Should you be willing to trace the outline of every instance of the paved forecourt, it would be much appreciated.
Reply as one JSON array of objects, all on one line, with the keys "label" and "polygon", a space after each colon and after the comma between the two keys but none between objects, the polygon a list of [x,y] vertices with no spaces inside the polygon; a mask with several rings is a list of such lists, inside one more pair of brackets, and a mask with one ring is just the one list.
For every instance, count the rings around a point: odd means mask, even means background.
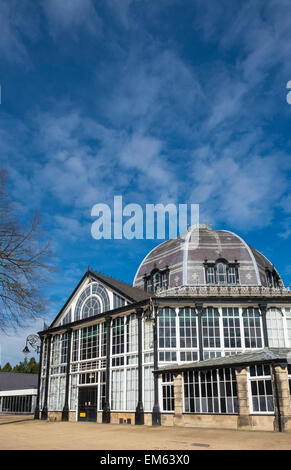
[{"label": "paved forecourt", "polygon": [[291,434],[287,433],[267,432],[254,432],[172,427],[155,427],[124,425],[101,424],[81,422],[58,422],[36,421],[28,417],[15,417],[0,416],[0,450],[24,449],[81,450],[87,449],[122,450],[142,449],[153,450],[165,450],[170,449],[174,450],[233,449],[261,449],[268,450],[291,449]]}]

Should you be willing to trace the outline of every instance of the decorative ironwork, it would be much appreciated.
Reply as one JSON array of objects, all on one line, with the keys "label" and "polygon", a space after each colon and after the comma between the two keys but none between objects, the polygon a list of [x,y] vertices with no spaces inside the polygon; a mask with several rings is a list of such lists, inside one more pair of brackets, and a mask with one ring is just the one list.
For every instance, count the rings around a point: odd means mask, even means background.
[{"label": "decorative ironwork", "polygon": [[196,286],[187,285],[189,286],[184,286],[172,288],[165,291],[159,292],[159,296],[163,297],[168,296],[182,296],[180,295],[189,296],[206,296],[204,295],[227,296],[231,297],[234,296],[254,296],[281,297],[286,296],[291,297],[291,288],[278,287],[280,288],[257,286],[230,286],[226,287],[218,286]]},{"label": "decorative ironwork", "polygon": [[40,349],[40,340],[39,336],[34,334],[30,334],[26,339],[26,345],[22,352],[25,354],[29,354],[30,352],[29,348],[28,347],[28,343],[39,355]]}]

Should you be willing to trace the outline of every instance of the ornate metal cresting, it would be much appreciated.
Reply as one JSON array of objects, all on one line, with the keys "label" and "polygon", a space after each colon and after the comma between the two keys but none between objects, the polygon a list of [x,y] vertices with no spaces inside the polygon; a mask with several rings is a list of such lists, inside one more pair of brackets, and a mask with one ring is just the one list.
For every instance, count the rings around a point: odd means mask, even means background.
[{"label": "ornate metal cresting", "polygon": [[290,288],[278,287],[280,288],[257,286],[204,286],[192,286],[188,285],[186,286],[177,287],[166,290],[162,290],[158,293],[160,297],[169,296],[189,296],[193,297],[216,296],[227,296],[231,297],[242,296],[256,296],[260,297],[264,296],[269,297],[284,297],[288,296],[291,300],[291,292]]}]

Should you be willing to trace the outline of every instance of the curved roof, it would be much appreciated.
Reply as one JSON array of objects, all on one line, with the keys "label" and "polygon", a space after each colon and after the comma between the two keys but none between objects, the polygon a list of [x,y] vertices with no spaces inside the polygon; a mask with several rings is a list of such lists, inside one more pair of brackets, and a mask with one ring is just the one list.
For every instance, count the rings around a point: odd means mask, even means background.
[{"label": "curved roof", "polygon": [[169,284],[169,288],[184,285],[205,285],[205,272],[203,264],[205,261],[214,263],[219,259],[225,259],[230,263],[239,262],[239,276],[241,285],[256,286],[268,286],[266,275],[266,268],[272,271],[275,269],[271,262],[263,255],[249,245],[239,236],[231,231],[223,230],[213,230],[207,225],[192,228],[184,235],[162,243],[149,252],[140,265],[137,271],[133,284],[136,287],[144,288],[144,276],[150,274],[153,269],[157,268],[162,270],[168,266],[170,270]]}]

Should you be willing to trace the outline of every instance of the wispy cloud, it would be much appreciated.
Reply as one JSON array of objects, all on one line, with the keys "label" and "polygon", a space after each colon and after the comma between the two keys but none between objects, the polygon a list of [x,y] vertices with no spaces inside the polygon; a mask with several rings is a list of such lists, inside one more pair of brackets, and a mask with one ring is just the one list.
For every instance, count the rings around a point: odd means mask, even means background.
[{"label": "wispy cloud", "polygon": [[83,29],[87,32],[94,35],[99,35],[102,28],[102,23],[100,18],[97,13],[92,0],[44,0],[42,5],[47,16],[50,32],[55,39],[62,33],[68,33],[75,39],[77,39],[79,30]]},{"label": "wispy cloud", "polygon": [[32,8],[32,4],[25,1],[20,3],[15,0],[0,0],[0,58],[13,63],[29,66],[31,65],[27,48],[28,44],[36,40],[39,32],[39,12]]}]

